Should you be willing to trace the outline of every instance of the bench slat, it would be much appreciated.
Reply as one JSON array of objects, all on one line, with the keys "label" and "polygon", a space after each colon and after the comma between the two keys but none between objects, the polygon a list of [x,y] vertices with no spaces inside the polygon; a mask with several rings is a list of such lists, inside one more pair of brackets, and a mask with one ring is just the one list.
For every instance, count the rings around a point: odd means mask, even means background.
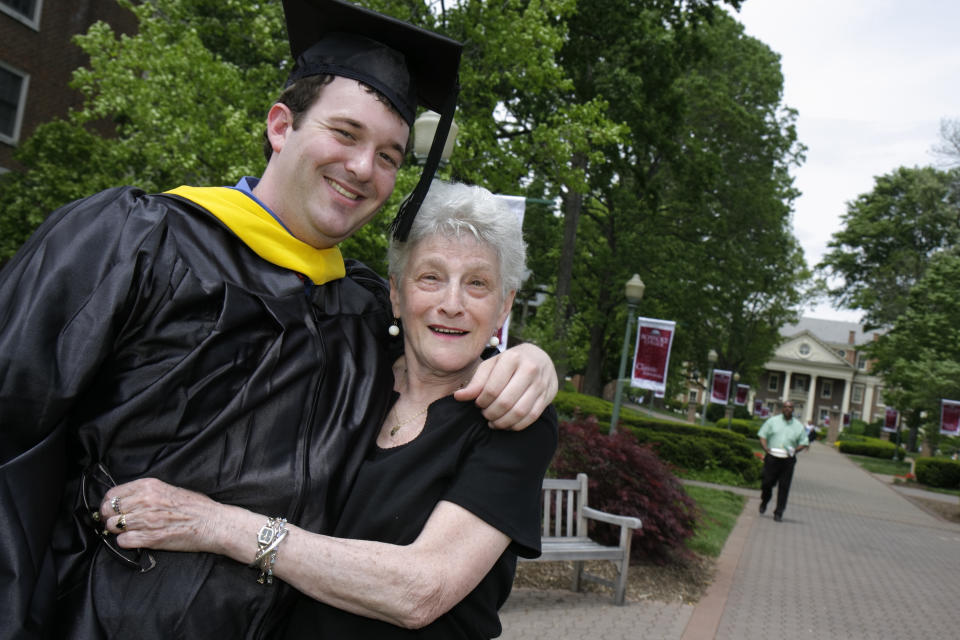
[{"label": "bench slat", "polygon": [[[625,596],[626,578],[629,562],[631,530],[642,527],[641,519],[610,514],[592,508],[587,505],[587,475],[581,473],[574,479],[544,479],[542,485],[542,555],[534,559],[519,558],[523,561],[553,561],[574,560],[573,588],[578,591],[581,578],[589,579],[613,587],[615,604],[623,604]],[[586,517],[621,526],[620,544],[615,546],[602,545],[586,536]],[[610,560],[616,563],[619,576],[615,582],[583,573],[582,560]]]}]

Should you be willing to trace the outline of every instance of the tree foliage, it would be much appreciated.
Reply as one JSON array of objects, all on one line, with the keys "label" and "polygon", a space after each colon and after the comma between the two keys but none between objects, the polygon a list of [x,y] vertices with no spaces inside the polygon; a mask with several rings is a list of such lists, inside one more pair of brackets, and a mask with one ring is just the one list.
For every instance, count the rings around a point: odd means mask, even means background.
[{"label": "tree foliage", "polygon": [[[118,0],[136,14],[139,26],[136,36],[118,36],[106,23],[97,23],[75,41],[89,57],[89,65],[74,71],[72,86],[85,97],[82,106],[63,119],[41,125],[17,152],[17,159],[28,171],[3,176],[0,204],[3,243],[0,258],[9,256],[49,212],[65,203],[112,186],[132,184],[149,191],[165,190],[183,184],[232,184],[243,175],[258,175],[264,166],[260,138],[268,106],[281,85],[285,72],[276,62],[289,56],[281,35],[283,28],[279,2],[256,6],[242,0],[159,0],[143,3]],[[112,126],[112,135],[104,137],[90,125],[105,122]]]},{"label": "tree foliage", "polygon": [[[595,422],[578,420],[570,422],[561,422],[558,448],[550,469],[558,477],[574,477],[577,473],[586,471],[589,475],[589,505],[602,511],[641,518],[643,526],[634,532],[631,553],[633,559],[652,559],[662,563],[687,552],[683,544],[693,533],[699,514],[695,503],[683,490],[681,483],[671,472],[670,467],[659,458],[650,445],[641,445],[631,434],[619,432],[612,436],[600,432]],[[619,528],[590,522],[591,536],[609,544],[618,544]]]},{"label": "tree foliage", "polygon": [[949,247],[955,246],[960,238],[957,216],[960,194],[951,187],[957,180],[960,170],[943,171],[930,167],[901,168],[876,178],[873,190],[850,202],[842,219],[843,228],[834,234],[828,246],[830,250],[816,268],[838,283],[829,289],[829,294],[836,304],[864,311],[864,323],[870,327],[890,325],[905,311],[909,291],[923,276],[932,258]]},{"label": "tree foliage", "polygon": [[876,358],[873,371],[883,377],[885,383],[884,396],[887,403],[915,413],[925,410],[930,416],[939,416],[941,398],[960,399],[960,285],[960,254],[956,247],[948,251],[939,252],[931,258],[923,274],[906,295],[903,310],[894,322],[891,329],[870,346],[870,355]]},{"label": "tree foliage", "polygon": [[[537,323],[574,326],[588,349],[583,370],[587,392],[598,394],[604,381],[615,376],[626,317],[622,283],[638,272],[648,285],[639,313],[678,321],[673,360],[705,361],[707,344],[722,350],[721,364],[735,367],[747,374],[760,368],[778,339],[777,328],[791,317],[803,298],[802,284],[808,276],[801,251],[790,229],[791,204],[796,195],[788,169],[803,158],[794,127],[795,114],[781,104],[782,80],[777,56],[761,43],[744,35],[739,23],[707,2],[686,8],[654,2],[632,3],[627,11],[619,2],[580,2],[580,12],[570,20],[571,37],[561,56],[578,94],[604,97],[610,118],[628,129],[624,137],[601,148],[601,156],[581,157],[589,188],[578,203],[565,184],[564,213],[568,228],[573,218],[575,244],[561,244],[557,262],[555,318],[537,317]],[[569,258],[569,293],[563,302],[564,254]],[[676,387],[682,368],[671,368]],[[576,372],[578,364],[569,357],[566,365]],[[573,349],[570,335],[561,338]],[[603,57],[592,54],[602,47]]]},{"label": "tree foliage", "polygon": [[[626,317],[621,285],[636,271],[648,284],[640,313],[678,320],[674,357],[703,365],[705,344],[721,350],[721,364],[747,372],[767,359],[778,323],[789,319],[802,294],[803,258],[788,225],[794,193],[788,167],[802,159],[793,128],[794,114],[781,104],[782,80],[776,55],[750,37],[719,6],[738,7],[741,1],[509,0],[496,3],[468,0],[452,3],[404,0],[366,0],[360,4],[451,36],[465,43],[457,121],[461,129],[453,159],[440,175],[485,185],[495,192],[529,196],[551,204],[530,204],[525,219],[533,275],[517,300],[531,299],[536,291],[554,294],[530,322],[515,324],[516,333],[538,340],[559,362],[559,369],[585,372],[592,393],[615,374]],[[77,40],[91,60],[72,81],[86,101],[66,118],[41,126],[17,153],[27,171],[5,175],[0,184],[0,260],[9,256],[50,210],[111,185],[132,184],[153,192],[184,184],[231,184],[244,175],[259,175],[264,163],[260,150],[265,112],[280,90],[290,64],[280,2],[234,0],[121,0],[139,19],[137,35],[121,37],[101,23]],[[389,213],[378,218],[341,246],[346,256],[361,259],[382,273]],[[394,196],[384,207],[390,213],[418,179],[419,167],[402,168]],[[94,123],[111,125],[112,136],[101,135]],[[672,386],[682,369],[674,364]]]}]

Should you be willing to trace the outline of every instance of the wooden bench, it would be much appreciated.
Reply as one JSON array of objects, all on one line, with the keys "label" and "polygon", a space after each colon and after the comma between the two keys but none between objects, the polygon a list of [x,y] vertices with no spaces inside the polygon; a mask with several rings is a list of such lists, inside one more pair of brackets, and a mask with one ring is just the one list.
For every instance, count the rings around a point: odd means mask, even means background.
[{"label": "wooden bench", "polygon": [[[614,588],[614,601],[618,606],[624,603],[633,530],[642,526],[640,518],[608,514],[588,506],[588,482],[586,473],[579,473],[576,479],[544,479],[542,486],[542,556],[528,561],[575,561],[571,588],[575,591],[580,591],[581,580],[588,580]],[[587,519],[621,526],[618,546],[608,546],[597,543],[588,537]],[[585,572],[582,563],[588,560],[611,560],[618,570],[617,580],[613,581]]]}]

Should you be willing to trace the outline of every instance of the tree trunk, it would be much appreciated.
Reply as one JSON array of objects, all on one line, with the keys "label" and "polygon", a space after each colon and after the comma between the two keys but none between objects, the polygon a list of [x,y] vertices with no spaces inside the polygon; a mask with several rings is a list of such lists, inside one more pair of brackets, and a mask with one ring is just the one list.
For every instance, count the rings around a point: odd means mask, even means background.
[{"label": "tree trunk", "polygon": [[[570,299],[573,265],[576,247],[576,236],[583,203],[583,195],[568,188],[562,199],[564,218],[564,231],[558,270],[556,289],[556,310],[554,332],[557,348],[554,358],[559,380],[563,383],[569,370],[567,339],[567,329],[573,310]],[[571,161],[574,167],[583,168],[586,164],[586,158],[581,154],[575,154]]]},{"label": "tree trunk", "polygon": [[606,332],[606,325],[596,324],[590,328],[590,342],[584,378],[584,386],[583,393],[599,397],[602,395],[603,387],[602,373],[604,369],[605,360],[604,339]]}]

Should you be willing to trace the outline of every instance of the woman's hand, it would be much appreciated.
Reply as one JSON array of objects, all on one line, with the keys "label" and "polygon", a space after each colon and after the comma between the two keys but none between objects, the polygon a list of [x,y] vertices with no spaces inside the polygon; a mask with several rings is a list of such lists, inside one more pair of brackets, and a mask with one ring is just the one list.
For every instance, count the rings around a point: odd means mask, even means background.
[{"label": "woman's hand", "polygon": [[161,550],[218,552],[219,546],[215,535],[219,529],[217,522],[229,508],[219,504],[204,495],[176,487],[156,479],[147,478],[116,486],[109,490],[100,506],[100,513],[108,531],[117,534],[117,544],[124,548],[148,548]]},{"label": "woman's hand", "polygon": [[543,350],[533,344],[525,343],[511,348],[496,356],[483,361],[466,387],[455,392],[454,397],[460,401],[474,400],[493,428],[522,430],[534,422],[555,397],[558,389],[558,378],[553,362]]}]

